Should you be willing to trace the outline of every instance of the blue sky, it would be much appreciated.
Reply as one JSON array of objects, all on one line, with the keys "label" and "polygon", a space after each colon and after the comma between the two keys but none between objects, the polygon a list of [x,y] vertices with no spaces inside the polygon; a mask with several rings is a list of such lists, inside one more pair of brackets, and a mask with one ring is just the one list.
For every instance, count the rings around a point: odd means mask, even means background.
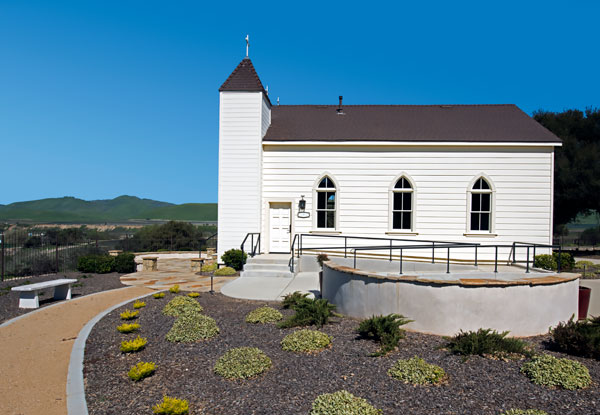
[{"label": "blue sky", "polygon": [[282,104],[336,104],[338,95],[344,95],[344,104],[442,104],[515,103],[527,112],[598,106],[600,93],[597,20],[600,13],[600,3],[594,0],[473,2],[469,1],[377,2],[270,2],[132,1],[54,1],[0,0],[0,167],[1,171],[0,204],[68,195],[88,200],[110,198],[125,194],[177,203],[217,202],[218,115],[218,88],[245,55],[245,35],[250,33],[250,56],[264,84],[268,84],[273,102],[279,96]]}]

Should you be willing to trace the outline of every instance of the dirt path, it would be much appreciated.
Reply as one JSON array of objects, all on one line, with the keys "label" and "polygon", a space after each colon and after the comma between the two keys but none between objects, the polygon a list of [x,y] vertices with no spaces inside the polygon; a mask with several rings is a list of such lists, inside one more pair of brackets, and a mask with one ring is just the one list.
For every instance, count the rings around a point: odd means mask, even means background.
[{"label": "dirt path", "polygon": [[28,315],[8,326],[0,328],[0,397],[2,397],[2,413],[14,415],[43,415],[66,414],[66,387],[68,367],[72,346],[79,332],[88,321],[102,311],[121,302],[149,293],[154,291],[143,287],[129,287],[123,289],[108,291],[68,301],[33,314]]}]

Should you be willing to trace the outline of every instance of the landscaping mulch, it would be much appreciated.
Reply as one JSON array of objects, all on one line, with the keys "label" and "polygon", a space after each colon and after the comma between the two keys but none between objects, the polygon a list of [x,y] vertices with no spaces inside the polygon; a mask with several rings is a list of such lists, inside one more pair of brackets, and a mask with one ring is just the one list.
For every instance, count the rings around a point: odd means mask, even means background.
[{"label": "landscaping mulch", "polygon": [[[12,287],[58,279],[63,278],[77,279],[78,281],[72,285],[72,298],[76,298],[80,296],[117,288],[121,288],[125,287],[120,281],[121,274],[117,273],[103,274],[83,274],[79,272],[64,272],[66,273],[52,274],[41,276],[34,276],[8,280],[0,283],[0,323],[10,319],[29,312],[36,309],[22,309],[18,307],[19,299],[19,293],[10,291]],[[40,308],[63,301],[53,299],[54,292],[54,288],[50,288],[41,292],[39,297],[40,301]]]},{"label": "landscaping mulch", "polygon": [[[219,294],[202,293],[197,299],[204,308],[204,313],[215,319],[222,332],[211,340],[189,344],[170,343],[164,339],[176,318],[162,315],[161,310],[175,294],[168,293],[162,300],[148,297],[137,321],[141,326],[139,333],[121,334],[115,329],[121,322],[119,315],[127,306],[111,312],[94,327],[88,339],[84,362],[87,404],[90,414],[152,414],[151,407],[165,395],[189,400],[192,414],[308,414],[314,399],[320,394],[346,389],[355,395],[366,399],[385,414],[435,415],[440,414],[498,414],[510,408],[537,408],[552,414],[597,414],[600,407],[600,362],[571,356],[589,368],[594,384],[587,389],[577,391],[551,390],[532,384],[519,370],[524,361],[500,361],[474,356],[466,361],[439,348],[445,343],[442,337],[408,332],[398,350],[384,357],[368,357],[379,345],[366,340],[358,340],[354,331],[359,321],[348,318],[338,318],[336,323],[325,326],[322,330],[333,337],[333,346],[316,355],[301,355],[283,351],[279,342],[295,329],[280,330],[275,324],[257,325],[245,323],[245,314],[267,303],[232,299]],[[225,380],[212,371],[217,359],[229,349],[243,346],[258,347],[272,359],[273,365],[267,372],[253,379],[238,381]],[[415,386],[402,383],[389,377],[387,371],[398,358],[408,359],[416,355],[442,367],[449,376],[448,383],[438,386]],[[140,361],[155,362],[157,367],[154,375],[139,382],[133,382],[127,376],[128,369]],[[138,353],[125,355],[119,352],[120,341],[133,338],[139,334],[149,339],[146,348]],[[545,349],[548,335],[527,339],[539,349]],[[283,310],[284,315],[290,315],[290,310]],[[557,356],[567,356],[545,350]]]}]

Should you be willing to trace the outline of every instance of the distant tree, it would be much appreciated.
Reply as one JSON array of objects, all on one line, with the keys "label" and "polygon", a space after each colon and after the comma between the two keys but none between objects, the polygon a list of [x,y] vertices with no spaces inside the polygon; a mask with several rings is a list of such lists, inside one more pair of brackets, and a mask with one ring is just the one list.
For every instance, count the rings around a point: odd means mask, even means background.
[{"label": "distant tree", "polygon": [[556,113],[539,110],[533,114],[533,118],[563,140],[563,146],[555,149],[554,212],[554,221],[555,225],[565,224],[575,219],[578,214],[586,214],[592,211],[600,212],[600,110],[590,108],[583,112],[578,110],[567,110],[560,113]]}]

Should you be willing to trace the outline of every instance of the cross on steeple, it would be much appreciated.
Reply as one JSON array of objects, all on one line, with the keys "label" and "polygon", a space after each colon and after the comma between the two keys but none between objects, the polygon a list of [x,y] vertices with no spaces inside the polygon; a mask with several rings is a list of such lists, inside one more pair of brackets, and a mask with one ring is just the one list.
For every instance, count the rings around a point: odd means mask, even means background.
[{"label": "cross on steeple", "polygon": [[249,35],[246,35],[246,39],[245,37],[246,43],[246,57],[250,56],[249,55]]}]

